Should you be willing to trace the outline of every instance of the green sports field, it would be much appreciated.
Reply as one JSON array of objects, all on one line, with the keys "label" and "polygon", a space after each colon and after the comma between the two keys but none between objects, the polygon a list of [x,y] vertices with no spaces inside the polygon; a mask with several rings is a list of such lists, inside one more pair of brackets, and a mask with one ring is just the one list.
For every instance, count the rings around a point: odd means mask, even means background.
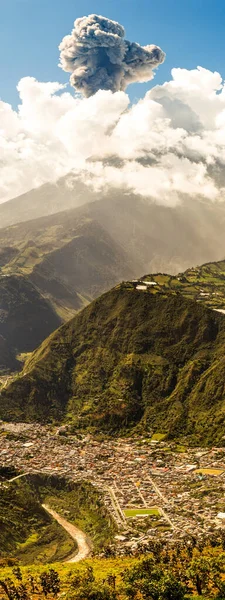
[{"label": "green sports field", "polygon": [[210,475],[217,476],[222,475],[223,472],[224,474],[224,469],[214,468],[200,468],[193,471],[196,473],[206,475]]},{"label": "green sports field", "polygon": [[159,516],[159,510],[155,507],[151,508],[143,508],[139,509],[139,508],[130,509],[126,509],[124,510],[124,514],[127,518],[131,517],[142,516],[154,515]]}]

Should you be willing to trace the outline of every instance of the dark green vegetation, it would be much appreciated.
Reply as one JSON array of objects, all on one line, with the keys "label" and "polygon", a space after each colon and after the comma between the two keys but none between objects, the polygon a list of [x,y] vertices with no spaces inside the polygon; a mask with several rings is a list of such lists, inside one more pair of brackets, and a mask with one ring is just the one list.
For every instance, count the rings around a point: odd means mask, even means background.
[{"label": "dark green vegetation", "polygon": [[9,569],[1,569],[0,576],[0,587],[4,599],[13,600],[28,600],[35,595],[40,600],[45,597],[53,598],[63,595],[68,600],[166,600],[203,599],[223,600],[225,591],[225,559],[224,544],[218,545],[215,539],[208,540],[208,545],[196,544],[196,540],[192,538],[174,546],[152,542],[151,546],[146,555],[135,559],[126,556],[116,558],[88,560],[81,564],[75,565],[55,565],[48,569],[38,568],[34,565],[29,570],[25,567]]},{"label": "dark green vegetation", "polygon": [[138,432],[159,431],[173,438],[185,434],[196,443],[217,443],[225,434],[224,410],[225,361],[224,354],[225,332],[225,321],[223,316],[194,301],[184,298],[181,294],[151,289],[146,292],[137,291],[131,283],[118,286],[95,301],[70,321],[49,337],[27,361],[24,373],[2,390],[0,398],[0,417],[9,420],[70,421],[74,428],[100,430],[108,433],[134,431]]},{"label": "dark green vegetation", "polygon": [[30,476],[32,483],[37,491],[40,499],[66,519],[86,533],[92,543],[94,551],[98,551],[110,543],[115,532],[116,528],[111,518],[103,504],[101,496],[98,490],[90,483],[86,481],[72,482],[66,481],[65,479],[52,476],[45,478],[38,476]]},{"label": "dark green vegetation", "polygon": [[42,503],[46,503],[69,521],[81,528],[90,536],[94,550],[99,550],[110,541],[113,533],[114,527],[102,503],[100,495],[94,487],[89,483],[84,482],[70,483],[61,478],[36,475],[30,475],[10,483],[5,480],[1,483],[0,506],[0,558],[13,558],[19,560],[20,564],[45,563],[63,560],[76,550],[76,543],[58,523],[50,517],[48,513],[41,507]]}]

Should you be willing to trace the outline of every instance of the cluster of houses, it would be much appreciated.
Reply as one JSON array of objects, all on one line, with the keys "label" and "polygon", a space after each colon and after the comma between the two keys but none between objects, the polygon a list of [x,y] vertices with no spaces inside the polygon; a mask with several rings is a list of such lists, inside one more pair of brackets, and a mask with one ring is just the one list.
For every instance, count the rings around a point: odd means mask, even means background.
[{"label": "cluster of houses", "polygon": [[75,481],[83,479],[88,480],[98,488],[108,509],[118,526],[118,530],[115,540],[116,547],[135,547],[154,538],[179,539],[186,535],[203,535],[225,526],[225,448],[185,448],[166,441],[148,438],[95,439],[89,435],[70,435],[66,427],[58,430],[36,424],[17,424],[1,423],[0,428],[0,467],[14,468],[20,473],[42,473],[63,476]]}]

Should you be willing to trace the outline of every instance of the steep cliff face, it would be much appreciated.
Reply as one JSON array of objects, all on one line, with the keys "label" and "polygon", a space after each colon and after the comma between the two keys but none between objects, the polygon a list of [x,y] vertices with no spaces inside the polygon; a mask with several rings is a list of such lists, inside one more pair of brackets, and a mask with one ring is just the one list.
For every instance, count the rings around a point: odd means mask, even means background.
[{"label": "steep cliff face", "polygon": [[15,371],[15,370],[20,368],[21,364],[16,359],[14,350],[9,346],[7,342],[1,334],[0,335],[0,373],[3,374],[6,372],[11,371]]},{"label": "steep cliff face", "polygon": [[0,370],[9,369],[13,370],[20,365],[15,358],[16,354],[23,352],[29,352],[33,350],[54,330],[58,327],[62,322],[47,300],[43,298],[30,282],[21,276],[0,276],[0,349],[1,355]]}]

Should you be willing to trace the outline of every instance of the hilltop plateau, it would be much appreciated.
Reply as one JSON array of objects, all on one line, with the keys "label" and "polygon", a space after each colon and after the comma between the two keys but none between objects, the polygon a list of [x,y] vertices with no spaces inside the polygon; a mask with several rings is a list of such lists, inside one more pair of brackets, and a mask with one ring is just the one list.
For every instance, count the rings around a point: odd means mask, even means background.
[{"label": "hilltop plateau", "polygon": [[174,276],[163,273],[159,273],[152,275],[146,275],[136,282],[144,285],[147,291],[148,286],[154,286],[154,293],[160,292],[169,293],[177,293],[181,294],[185,297],[198,302],[225,315],[225,260],[216,262],[206,263],[202,265],[190,268],[184,272]]}]

